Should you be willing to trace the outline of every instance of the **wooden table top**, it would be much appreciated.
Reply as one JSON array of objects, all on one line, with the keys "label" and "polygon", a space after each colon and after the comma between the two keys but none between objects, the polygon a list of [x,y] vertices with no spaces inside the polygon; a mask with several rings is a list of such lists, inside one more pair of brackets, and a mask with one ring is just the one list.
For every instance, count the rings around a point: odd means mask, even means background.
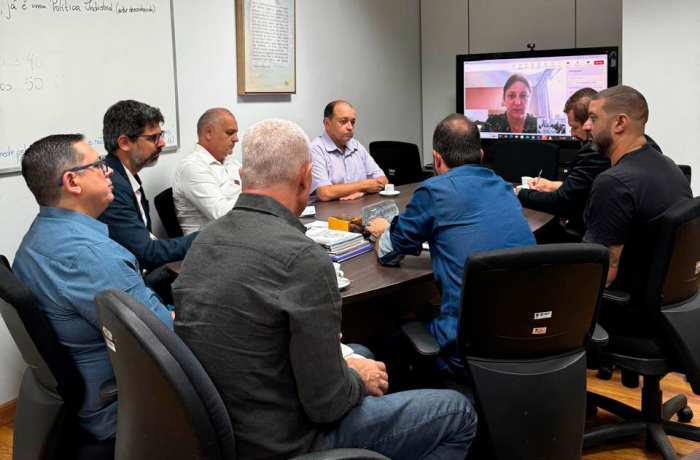
[{"label": "wooden table top", "polygon": [[[349,304],[394,291],[411,284],[416,284],[432,280],[433,274],[429,251],[423,251],[419,257],[408,256],[400,263],[399,267],[385,267],[378,262],[375,251],[371,251],[341,263],[341,267],[347,278],[351,280],[351,284],[341,292],[344,306]],[[305,224],[315,220],[326,221],[330,215],[346,214],[359,216],[363,207],[384,200],[390,200],[396,203],[400,211],[404,211],[419,183],[396,186],[400,194],[393,197],[389,197],[378,194],[368,195],[356,200],[348,201],[341,201],[319,202],[315,203],[316,217],[308,217],[299,219]],[[527,218],[533,234],[550,221],[554,217],[550,214],[524,208],[524,214]],[[180,272],[181,262],[176,262],[167,265],[176,273]]]},{"label": "wooden table top", "polygon": [[[429,251],[423,251],[419,257],[408,256],[401,261],[399,267],[384,267],[377,261],[376,252],[372,251],[342,262],[341,267],[346,277],[351,280],[351,284],[340,293],[345,305],[390,292],[407,285],[433,280],[433,274]],[[356,200],[342,201],[318,202],[314,204],[317,216],[300,219],[305,224],[315,220],[326,221],[329,216],[345,213],[351,215],[359,216],[363,207],[384,200],[394,201],[402,213],[405,209],[419,183],[415,183],[395,187],[401,192],[398,196],[390,197],[377,194],[368,195]],[[529,209],[524,209],[524,214],[528,220],[531,230],[535,233],[552,219],[553,215]]]}]

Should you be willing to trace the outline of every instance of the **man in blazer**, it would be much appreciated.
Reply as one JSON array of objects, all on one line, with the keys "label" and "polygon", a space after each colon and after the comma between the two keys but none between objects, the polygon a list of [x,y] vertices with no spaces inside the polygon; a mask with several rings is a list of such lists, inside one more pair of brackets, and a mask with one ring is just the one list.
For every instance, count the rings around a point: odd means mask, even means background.
[{"label": "man in blazer", "polygon": [[[98,219],[109,227],[109,236],[132,253],[137,259],[142,268],[155,274],[160,272],[159,268],[167,263],[184,259],[186,253],[198,232],[184,237],[169,239],[160,239],[151,234],[152,230],[149,204],[144,193],[138,173],[144,168],[155,165],[165,144],[161,125],[165,120],[159,109],[134,100],[124,100],[112,105],[103,116],[103,136],[107,153],[106,162],[115,172],[112,177],[114,200]],[[148,285],[154,280],[147,277]],[[169,285],[165,295],[169,298]]]}]

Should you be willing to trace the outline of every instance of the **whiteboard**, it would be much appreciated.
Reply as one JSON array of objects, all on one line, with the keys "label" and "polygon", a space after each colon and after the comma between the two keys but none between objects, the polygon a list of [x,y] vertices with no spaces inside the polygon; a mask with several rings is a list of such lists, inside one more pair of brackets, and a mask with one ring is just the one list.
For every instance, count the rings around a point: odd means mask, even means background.
[{"label": "whiteboard", "polygon": [[134,0],[115,1],[105,0],[0,0],[0,174],[21,170],[21,157],[31,143],[49,134],[83,133],[88,143],[101,153],[105,153],[102,136],[102,119],[107,109],[118,100],[134,99],[159,108],[165,119],[163,126],[168,151],[179,147],[179,128],[173,21],[171,0],[149,0],[149,4]]}]

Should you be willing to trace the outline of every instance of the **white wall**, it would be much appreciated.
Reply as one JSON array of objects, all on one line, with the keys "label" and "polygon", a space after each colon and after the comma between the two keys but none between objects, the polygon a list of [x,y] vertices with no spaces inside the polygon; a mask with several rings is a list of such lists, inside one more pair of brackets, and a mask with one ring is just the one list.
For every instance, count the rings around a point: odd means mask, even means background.
[{"label": "white wall", "polygon": [[700,151],[695,135],[700,125],[700,85],[697,80],[700,73],[700,4],[697,0],[675,0],[667,2],[659,2],[655,0],[623,0],[623,53],[622,57],[623,83],[640,91],[647,100],[650,110],[646,131],[677,164],[689,164],[693,170],[692,187],[696,196],[700,188]]},{"label": "white wall", "polygon": [[[171,185],[172,176],[178,162],[196,142],[195,124],[202,111],[214,106],[227,106],[236,116],[242,133],[255,122],[270,117],[285,118],[298,123],[312,138],[322,133],[322,114],[325,104],[331,100],[341,98],[351,101],[357,110],[356,138],[366,146],[370,141],[389,139],[421,144],[420,17],[418,0],[297,0],[297,95],[272,97],[237,97],[235,23],[234,2],[230,0],[210,0],[206,2],[174,0],[175,29],[179,98],[181,149],[177,153],[164,155],[156,166],[141,173],[146,193],[150,198]],[[38,209],[21,176],[0,176],[0,215],[4,216],[0,225],[0,253],[11,259]],[[4,323],[0,324],[0,404],[16,398],[23,364]],[[162,234],[160,223],[156,222],[156,234]],[[156,52],[144,44],[143,52]],[[233,152],[240,156],[240,145]]]}]

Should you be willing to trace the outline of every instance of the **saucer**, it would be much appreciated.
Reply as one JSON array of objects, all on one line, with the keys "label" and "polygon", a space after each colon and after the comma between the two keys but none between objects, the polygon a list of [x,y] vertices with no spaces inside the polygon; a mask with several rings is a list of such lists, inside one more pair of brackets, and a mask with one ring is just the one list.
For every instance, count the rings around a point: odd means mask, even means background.
[{"label": "saucer", "polygon": [[342,278],[338,278],[338,286],[339,290],[341,290],[345,288],[350,285],[350,280],[346,278],[340,277]]},{"label": "saucer", "polygon": [[383,190],[378,193],[384,196],[395,196],[401,193],[400,191],[396,190],[392,191],[394,192],[390,192]]}]

